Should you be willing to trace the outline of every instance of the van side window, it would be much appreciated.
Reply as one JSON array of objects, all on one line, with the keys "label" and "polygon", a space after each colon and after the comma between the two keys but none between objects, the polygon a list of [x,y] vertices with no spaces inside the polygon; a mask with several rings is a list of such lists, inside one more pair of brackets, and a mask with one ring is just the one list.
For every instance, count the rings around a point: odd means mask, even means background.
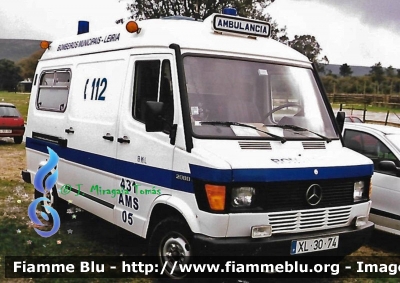
[{"label": "van side window", "polygon": [[375,171],[383,171],[379,169],[379,162],[384,160],[393,161],[398,167],[400,164],[399,160],[396,157],[384,143],[374,136],[369,134],[357,131],[350,130],[346,130],[344,136],[344,142],[345,146],[366,156],[371,159],[374,163]]},{"label": "van side window", "polygon": [[70,70],[54,70],[50,71],[46,71],[41,74],[39,88],[39,92],[37,98],[36,105],[37,109],[44,110],[59,112],[64,112],[66,108],[67,104],[70,85],[71,75]]},{"label": "van side window", "polygon": [[165,121],[165,126],[164,131],[168,133],[173,121],[174,112],[173,101],[173,96],[171,75],[170,60],[159,61],[161,60],[150,60],[148,61],[137,61],[135,65],[135,79],[133,95],[132,116],[139,121],[144,122],[146,101],[156,101],[164,103],[162,116]]}]

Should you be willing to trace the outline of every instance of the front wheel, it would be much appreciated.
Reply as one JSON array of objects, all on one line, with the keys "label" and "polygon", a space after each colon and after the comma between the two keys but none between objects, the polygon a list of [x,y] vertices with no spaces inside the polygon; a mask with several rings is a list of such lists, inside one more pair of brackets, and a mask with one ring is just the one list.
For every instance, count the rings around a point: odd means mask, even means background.
[{"label": "front wheel", "polygon": [[149,254],[152,256],[157,256],[161,264],[161,267],[165,275],[171,278],[183,278],[187,275],[179,269],[180,264],[188,264],[191,260],[193,254],[191,245],[192,233],[186,223],[176,218],[167,218],[156,225],[151,235],[149,245]]}]

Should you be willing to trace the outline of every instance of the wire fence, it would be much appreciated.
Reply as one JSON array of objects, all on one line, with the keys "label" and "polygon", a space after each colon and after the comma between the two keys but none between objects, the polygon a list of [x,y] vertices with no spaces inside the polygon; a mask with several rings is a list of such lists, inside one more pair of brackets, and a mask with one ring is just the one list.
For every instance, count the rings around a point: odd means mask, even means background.
[{"label": "wire fence", "polygon": [[379,107],[384,107],[390,109],[400,109],[400,95],[395,95],[373,94],[356,94],[332,93],[328,94],[328,98],[331,103],[357,104],[362,105],[367,105]]},{"label": "wire fence", "polygon": [[343,111],[346,113],[346,117],[356,117],[362,120],[363,122],[368,123],[379,124],[393,126],[400,127],[400,114],[389,110],[386,112],[377,112],[369,111],[365,108],[367,107],[361,108],[350,107],[344,104],[340,104],[339,109],[334,109],[335,113],[338,111]]}]

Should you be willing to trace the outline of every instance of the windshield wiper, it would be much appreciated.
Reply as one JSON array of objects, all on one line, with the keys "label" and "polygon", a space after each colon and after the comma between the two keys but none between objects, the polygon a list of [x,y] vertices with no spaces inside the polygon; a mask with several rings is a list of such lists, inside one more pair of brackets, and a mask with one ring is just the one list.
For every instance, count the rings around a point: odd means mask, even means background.
[{"label": "windshield wiper", "polygon": [[315,135],[321,138],[329,143],[333,140],[327,137],[310,130],[305,128],[293,125],[289,125],[285,124],[286,125],[265,125],[263,126],[273,127],[277,127],[285,129],[291,129],[295,131],[306,131]]},{"label": "windshield wiper", "polygon": [[287,140],[283,137],[273,134],[263,130],[257,128],[257,127],[241,123],[236,122],[222,121],[203,121],[205,122],[200,122],[200,124],[209,125],[215,125],[226,126],[228,127],[233,125],[234,126],[238,126],[250,128],[266,134],[276,139],[280,140],[282,144],[286,142]]}]

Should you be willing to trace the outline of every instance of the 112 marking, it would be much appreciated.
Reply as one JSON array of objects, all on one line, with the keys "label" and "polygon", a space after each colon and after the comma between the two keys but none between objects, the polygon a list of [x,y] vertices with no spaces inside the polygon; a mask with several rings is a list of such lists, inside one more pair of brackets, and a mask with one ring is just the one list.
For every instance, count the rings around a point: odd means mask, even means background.
[{"label": "112 marking", "polygon": [[[107,79],[105,78],[94,78],[91,85],[92,89],[91,93],[90,100],[100,100],[104,101],[105,100],[105,96],[102,95],[105,93],[107,86]],[[87,79],[86,82],[84,92],[84,100],[86,100],[87,96],[86,92],[90,79]],[[99,94],[99,89],[102,88],[100,91],[100,93]]]}]

